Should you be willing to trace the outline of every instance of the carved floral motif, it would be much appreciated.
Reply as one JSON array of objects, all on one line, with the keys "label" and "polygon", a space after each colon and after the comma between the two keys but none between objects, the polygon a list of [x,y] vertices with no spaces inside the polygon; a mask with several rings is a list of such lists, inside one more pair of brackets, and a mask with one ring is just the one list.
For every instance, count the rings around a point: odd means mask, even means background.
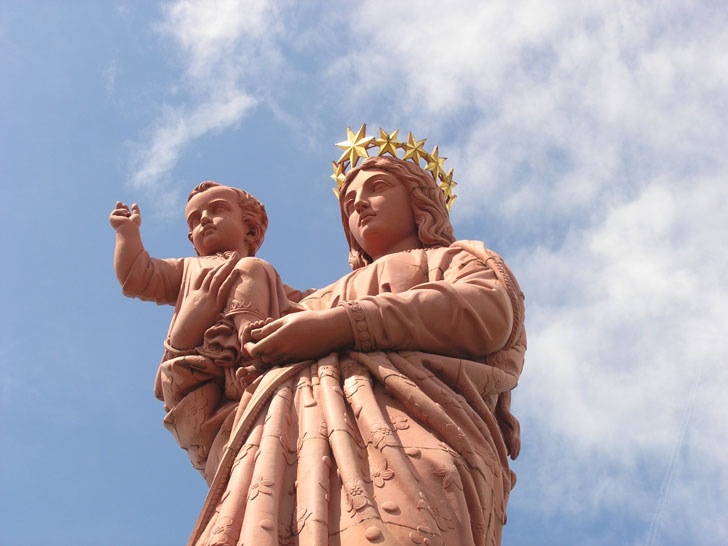
[{"label": "carved floral motif", "polygon": [[266,479],[261,475],[256,482],[251,485],[248,496],[248,500],[251,501],[255,499],[260,493],[268,495],[272,495],[273,492],[271,488],[274,484],[274,481]]},{"label": "carved floral motif", "polygon": [[373,505],[372,500],[367,493],[365,484],[362,479],[356,479],[347,481],[344,485],[346,493],[347,507],[348,512],[360,511],[367,506]]},{"label": "carved floral motif", "polygon": [[375,447],[381,451],[386,446],[396,446],[397,443],[392,430],[388,425],[377,423],[372,426],[371,430],[372,438],[372,442]]},{"label": "carved floral motif", "polygon": [[385,458],[381,466],[376,464],[372,464],[370,478],[374,485],[381,488],[385,485],[385,480],[389,480],[394,476],[394,472],[388,468],[388,464]]}]

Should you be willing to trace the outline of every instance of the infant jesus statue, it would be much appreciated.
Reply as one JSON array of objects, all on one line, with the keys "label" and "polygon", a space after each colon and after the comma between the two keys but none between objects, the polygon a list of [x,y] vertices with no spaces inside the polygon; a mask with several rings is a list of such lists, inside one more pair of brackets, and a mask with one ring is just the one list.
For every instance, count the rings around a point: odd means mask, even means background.
[{"label": "infant jesus statue", "polygon": [[[230,413],[230,406],[240,399],[246,387],[261,374],[266,366],[261,359],[252,359],[244,348],[245,343],[251,341],[250,331],[272,320],[301,309],[297,303],[306,293],[294,290],[283,284],[274,268],[266,262],[254,256],[263,241],[268,222],[264,206],[253,196],[242,190],[207,181],[200,184],[190,193],[185,211],[189,231],[188,236],[196,252],[196,257],[161,259],[151,257],[143,246],[140,233],[141,215],[137,203],[130,208],[120,201],[110,215],[110,222],[116,233],[114,269],[125,296],[175,306],[165,345],[165,350],[155,383],[155,395],[165,402],[165,425],[188,452],[194,466],[203,472],[210,447],[204,428],[213,435]],[[185,431],[185,422],[196,422],[195,430]],[[198,419],[188,419],[190,414],[198,415]]]}]

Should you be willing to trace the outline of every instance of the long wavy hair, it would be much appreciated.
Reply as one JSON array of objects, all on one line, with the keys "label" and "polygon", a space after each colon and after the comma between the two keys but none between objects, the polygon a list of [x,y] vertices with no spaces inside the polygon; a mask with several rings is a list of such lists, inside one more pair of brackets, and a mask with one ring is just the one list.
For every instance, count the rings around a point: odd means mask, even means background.
[{"label": "long wavy hair", "polygon": [[428,248],[448,246],[455,241],[444,196],[432,176],[414,163],[397,158],[385,156],[375,156],[366,159],[360,165],[349,171],[340,190],[339,199],[343,227],[350,248],[349,263],[353,270],[370,264],[372,260],[355,240],[349,228],[348,217],[342,205],[348,187],[360,171],[380,170],[394,176],[408,191],[418,233],[418,238],[422,246]]}]

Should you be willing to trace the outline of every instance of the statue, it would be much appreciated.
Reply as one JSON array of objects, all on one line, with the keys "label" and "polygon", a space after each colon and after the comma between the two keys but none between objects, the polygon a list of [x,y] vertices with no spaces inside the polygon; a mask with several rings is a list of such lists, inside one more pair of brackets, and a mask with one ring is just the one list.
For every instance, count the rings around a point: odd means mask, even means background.
[{"label": "statue", "polygon": [[[156,383],[156,394],[165,402],[165,423],[211,487],[189,542],[193,545],[358,544],[499,544],[508,496],[516,480],[506,457],[516,458],[520,445],[518,421],[510,414],[510,391],[517,385],[526,345],[523,323],[523,296],[514,277],[500,257],[479,242],[455,241],[447,210],[454,200],[452,170],[445,174],[437,148],[428,154],[410,133],[407,144],[396,140],[397,132],[366,138],[364,125],[356,135],[351,131],[333,173],[353,272],[322,289],[303,294],[284,285],[270,265],[252,256],[265,228],[247,218],[234,230],[224,244],[205,245],[195,231],[205,213],[203,203],[192,194],[187,209],[193,243],[200,257],[183,259],[182,274],[165,283],[147,280],[130,288],[130,280],[157,267],[139,243],[134,243],[136,272],[118,276],[127,293],[176,305]],[[118,231],[138,232],[138,206],[130,211],[119,203],[110,220]],[[120,249],[129,243],[117,234],[117,276]],[[368,149],[379,146],[379,156],[368,157]],[[201,211],[199,221],[190,210]]]}]

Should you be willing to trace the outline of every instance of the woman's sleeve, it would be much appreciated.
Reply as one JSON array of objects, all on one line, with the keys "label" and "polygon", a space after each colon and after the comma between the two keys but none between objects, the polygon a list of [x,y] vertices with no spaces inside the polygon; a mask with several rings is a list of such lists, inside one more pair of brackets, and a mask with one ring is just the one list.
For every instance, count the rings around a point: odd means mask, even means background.
[{"label": "woman's sleeve", "polygon": [[345,304],[354,330],[358,348],[362,350],[417,350],[454,356],[471,357],[485,356],[501,349],[509,338],[513,322],[513,308],[506,288],[486,262],[467,252],[461,251],[451,261],[440,280],[420,284],[402,293],[384,293],[374,296],[369,296]]}]

